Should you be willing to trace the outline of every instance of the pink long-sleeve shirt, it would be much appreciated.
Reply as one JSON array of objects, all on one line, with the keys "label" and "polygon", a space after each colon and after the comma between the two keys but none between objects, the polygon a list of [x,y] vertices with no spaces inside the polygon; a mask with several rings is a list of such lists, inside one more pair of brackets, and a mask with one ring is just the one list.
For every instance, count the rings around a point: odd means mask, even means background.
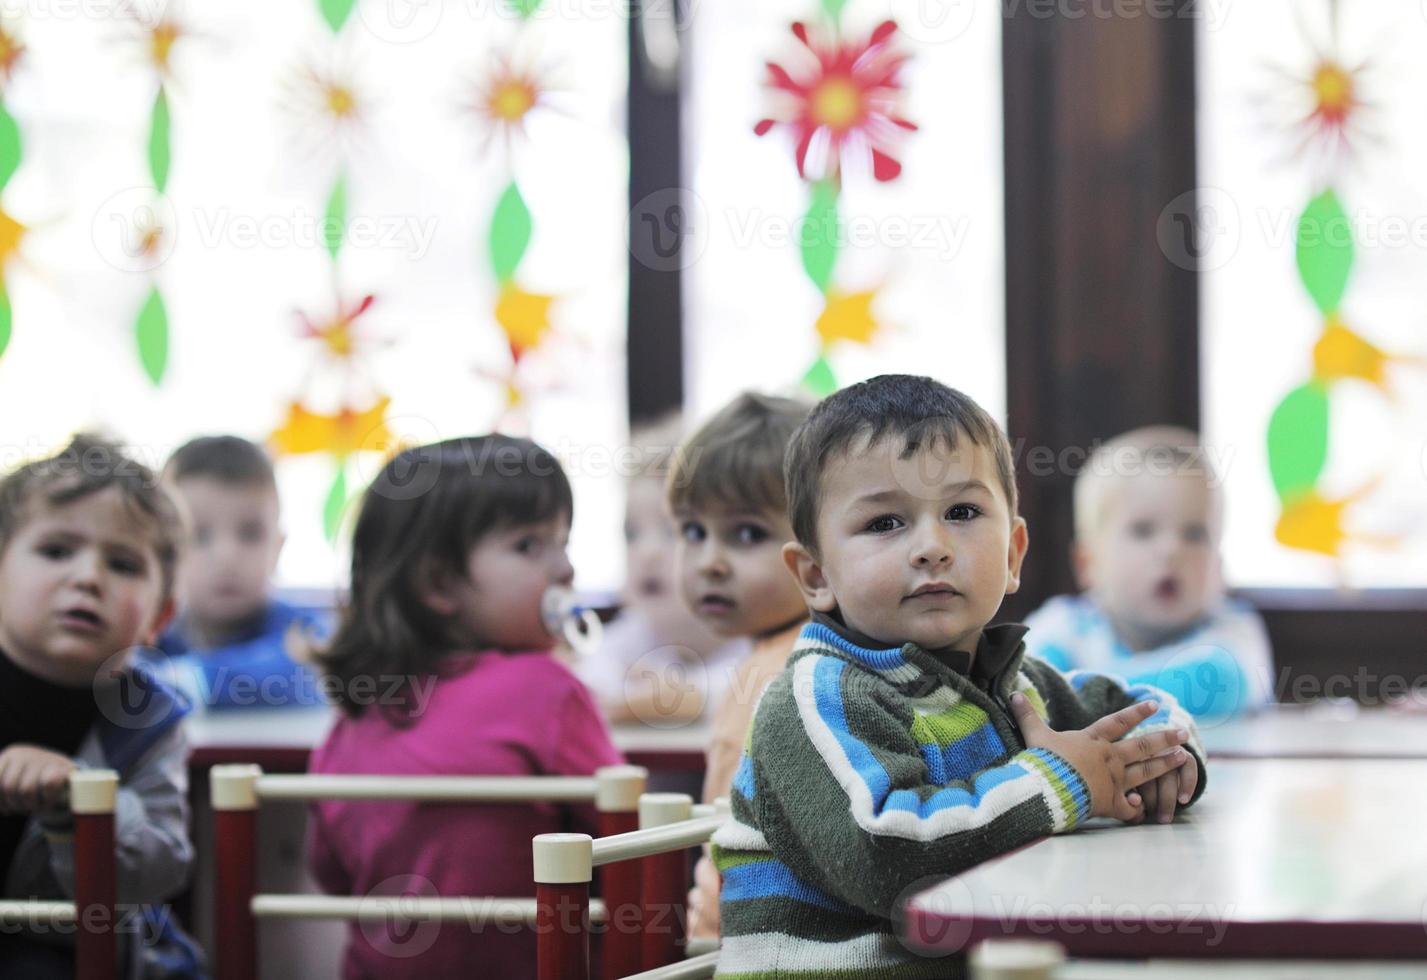
[{"label": "pink long-sleeve shirt", "polygon": [[[549,654],[489,652],[461,656],[462,671],[436,681],[427,705],[409,728],[396,728],[372,707],[357,718],[343,717],[311,759],[310,772],[355,774],[589,775],[598,767],[623,761],[583,684]],[[326,892],[349,895],[390,894],[513,897],[533,897],[531,839],[536,834],[567,831],[595,834],[593,809],[545,805],[448,805],[335,801],[313,805],[309,850],[312,872]],[[353,925],[342,967],[344,978],[426,978],[444,976],[534,977],[535,935],[527,928],[398,921]]]}]

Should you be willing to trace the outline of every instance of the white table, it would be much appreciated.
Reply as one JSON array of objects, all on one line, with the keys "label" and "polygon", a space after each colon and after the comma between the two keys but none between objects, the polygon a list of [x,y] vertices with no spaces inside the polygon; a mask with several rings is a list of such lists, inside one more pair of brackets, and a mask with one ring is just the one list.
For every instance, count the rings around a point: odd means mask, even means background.
[{"label": "white table", "polygon": [[1078,957],[1427,959],[1427,764],[1410,760],[1220,760],[1209,764],[1207,795],[1173,825],[1146,824],[1134,827],[1099,821],[1077,833],[1047,838],[914,895],[906,905],[902,930],[909,945],[929,951],[958,952],[983,939],[1007,936],[1054,939]]},{"label": "white table", "polygon": [[1216,724],[1211,721],[1200,722],[1201,736],[1209,755],[1227,758],[1298,758],[1427,759],[1427,714],[1411,714],[1402,711],[1376,708],[1362,709],[1350,705],[1278,706],[1256,714]]}]

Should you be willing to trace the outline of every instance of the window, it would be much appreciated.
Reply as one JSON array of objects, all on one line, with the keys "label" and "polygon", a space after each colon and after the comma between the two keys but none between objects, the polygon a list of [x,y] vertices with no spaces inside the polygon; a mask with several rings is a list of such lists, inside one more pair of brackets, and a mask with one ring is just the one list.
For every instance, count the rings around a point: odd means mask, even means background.
[{"label": "window", "polygon": [[[620,123],[626,80],[626,22],[615,7],[594,0],[401,5],[284,0],[209,0],[191,4],[57,4],[36,6],[14,29],[25,46],[3,91],[6,110],[17,121],[24,155],[0,202],[28,231],[4,267],[14,329],[0,365],[0,425],[9,465],[52,449],[76,429],[102,426],[153,466],[192,434],[229,431],[262,441],[291,422],[294,403],[311,413],[293,444],[340,444],[339,410],[383,414],[390,439],[371,423],[354,429],[357,447],[338,485],[336,456],[326,450],[284,457],[278,468],[289,539],[278,574],[284,586],[328,586],[346,578],[346,561],[324,532],[324,513],[365,486],[391,446],[502,428],[544,441],[569,467],[579,505],[571,552],[583,584],[604,588],[619,581],[622,481],[610,477],[610,450],[625,439],[623,367],[627,151]],[[161,77],[166,96],[168,167],[151,151]],[[532,348],[515,376],[521,404],[506,411],[512,338]],[[332,215],[346,215],[339,248],[326,235]],[[503,244],[490,248],[493,221]],[[144,248],[143,232],[163,228]]]},{"label": "window", "polygon": [[1417,4],[1381,4],[1363,0],[1265,0],[1204,21],[1200,36],[1200,225],[1207,235],[1187,252],[1203,273],[1204,437],[1222,460],[1228,505],[1224,550],[1229,581],[1247,587],[1419,587],[1427,577],[1427,443],[1427,356],[1420,291],[1427,275],[1427,138],[1419,119],[1427,72],[1417,54],[1427,42],[1427,16]]},{"label": "window", "polygon": [[[886,372],[927,373],[968,392],[994,414],[1005,417],[1000,19],[996,5],[890,3],[885,0],[721,0],[694,5],[685,117],[692,228],[685,255],[686,406],[698,417],[707,416],[741,390],[787,391],[802,383],[815,393]],[[795,161],[801,130],[790,121],[803,108],[828,125],[811,139],[803,178]],[[854,73],[820,71],[814,50],[832,55],[839,47],[849,62],[861,58]],[[828,151],[839,126],[854,130],[842,154]],[[769,85],[774,76],[807,90],[804,98]],[[880,26],[891,18],[898,28],[889,35]],[[791,29],[804,21],[806,42]],[[841,181],[829,181],[833,158]]]}]

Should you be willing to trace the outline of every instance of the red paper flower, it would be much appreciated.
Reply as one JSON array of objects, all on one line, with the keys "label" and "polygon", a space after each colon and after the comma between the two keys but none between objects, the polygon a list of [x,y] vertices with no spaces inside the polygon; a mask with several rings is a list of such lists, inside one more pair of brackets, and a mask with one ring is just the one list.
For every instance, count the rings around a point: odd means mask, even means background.
[{"label": "red paper flower", "polygon": [[901,165],[889,151],[900,130],[913,131],[918,127],[898,114],[901,83],[898,76],[907,56],[892,49],[889,43],[898,28],[893,21],[881,23],[864,43],[810,38],[806,24],[793,23],[792,32],[815,58],[816,68],[799,78],[770,61],[768,87],[786,98],[787,106],[782,118],[764,118],[754,129],[760,137],[779,124],[791,126],[797,135],[796,159],[801,177],[836,177],[849,154],[870,154],[873,174],[878,181],[891,181],[901,173]]}]

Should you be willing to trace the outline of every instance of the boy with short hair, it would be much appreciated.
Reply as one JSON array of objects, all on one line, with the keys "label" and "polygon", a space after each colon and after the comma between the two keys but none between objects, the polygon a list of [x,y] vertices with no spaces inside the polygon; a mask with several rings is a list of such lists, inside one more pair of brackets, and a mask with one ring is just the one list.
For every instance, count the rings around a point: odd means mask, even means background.
[{"label": "boy with short hair", "polygon": [[819,405],[793,437],[784,464],[794,541],[783,554],[813,613],[782,675],[764,693],[733,786],[733,819],[714,835],[715,860],[723,877],[720,977],[945,977],[960,964],[917,957],[899,946],[891,920],[909,888],[929,875],[951,875],[1048,834],[1072,830],[1092,815],[1142,820],[1148,794],[1168,794],[1185,806],[1202,791],[1202,754],[1187,714],[1153,689],[1125,689],[1110,678],[1088,674],[1063,676],[1045,663],[1024,658],[1020,626],[986,627],[1006,594],[1017,589],[1028,538],[1017,509],[1010,448],[998,425],[968,397],[926,377],[883,376],[838,392]]},{"label": "boy with short hair", "polygon": [[165,675],[200,704],[215,708],[323,703],[311,674],[289,656],[288,642],[315,628],[310,616],[270,596],[270,581],[283,546],[277,486],[271,461],[259,446],[244,439],[227,435],[193,438],[174,452],[164,468],[164,479],[184,505],[190,521],[190,544],[178,574],[179,615],[157,645],[167,659]]},{"label": "boy with short hair", "polygon": [[1147,683],[1165,689],[1195,716],[1224,718],[1272,703],[1271,654],[1267,632],[1257,613],[1246,604],[1224,598],[1219,549],[1223,506],[1221,485],[1195,432],[1176,427],[1158,426],[1135,429],[1097,447],[1075,481],[1075,540],[1071,551],[1081,595],[1054,597],[1028,618],[1028,651],[1064,670],[1081,668],[1121,675],[1131,684]]},{"label": "boy with short hair", "polygon": [[[80,435],[59,455],[24,465],[0,481],[0,878],[5,898],[62,899],[74,894],[73,822],[67,807],[67,778],[76,768],[112,768],[120,775],[115,821],[118,901],[129,908],[164,901],[183,888],[194,853],[187,835],[187,746],[181,721],[189,708],[179,696],[128,661],[135,645],[152,641],[172,613],[171,592],[182,532],[178,511],[151,472],[125,457],[115,444]],[[73,976],[73,937],[3,932],[0,936],[0,977]],[[179,955],[167,961],[179,976],[197,969],[196,951],[182,943],[164,917],[147,923],[164,937],[127,935],[135,972],[140,958]]]},{"label": "boy with short hair", "polygon": [[[802,595],[781,561],[782,547],[791,537],[781,465],[789,439],[808,414],[809,406],[792,399],[744,393],[711,418],[680,447],[667,481],[667,499],[679,531],[676,553],[680,590],[685,603],[706,625],[725,638],[748,637],[753,649],[736,669],[713,716],[703,794],[706,803],[729,794],[756,702],[765,687],[781,672],[807,614]],[[718,878],[707,856],[696,865],[696,884],[689,901],[690,935],[701,938],[718,936]]]}]

